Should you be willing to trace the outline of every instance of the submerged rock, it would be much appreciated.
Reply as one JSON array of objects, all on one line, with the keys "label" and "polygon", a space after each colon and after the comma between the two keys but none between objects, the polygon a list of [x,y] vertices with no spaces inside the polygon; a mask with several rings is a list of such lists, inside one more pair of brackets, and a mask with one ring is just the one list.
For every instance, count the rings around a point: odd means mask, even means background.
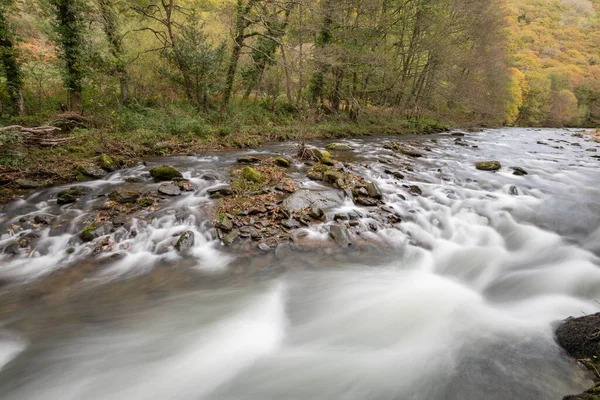
[{"label": "submerged rock", "polygon": [[192,231],[185,231],[179,238],[176,244],[175,245],[175,249],[180,252],[185,252],[192,248],[193,247],[195,235]]},{"label": "submerged rock", "polygon": [[152,177],[157,181],[169,181],[175,178],[183,178],[183,174],[174,168],[170,166],[163,165],[163,166],[153,168],[149,171]]},{"label": "submerged rock", "polygon": [[405,147],[402,147],[398,150],[403,154],[412,157],[417,158],[424,157],[422,156],[424,155],[419,152],[409,148]]},{"label": "submerged rock", "polygon": [[109,199],[122,204],[129,203],[135,203],[139,199],[140,195],[139,191],[123,189],[122,188],[114,191],[109,194]]},{"label": "submerged rock", "polygon": [[327,151],[328,150],[335,151],[351,151],[352,149],[352,147],[344,143],[331,143],[326,146]]},{"label": "submerged rock", "polygon": [[181,195],[182,191],[181,190],[178,186],[173,183],[164,183],[159,186],[158,191],[159,193],[170,196],[177,196]]},{"label": "submerged rock", "polygon": [[484,161],[482,162],[477,162],[475,165],[477,170],[491,171],[495,171],[501,169],[501,163],[498,161]]},{"label": "submerged rock", "polygon": [[297,191],[289,197],[283,201],[283,207],[287,212],[299,211],[305,209],[312,209],[310,208],[320,209],[329,208],[343,204],[343,197],[337,192],[329,190],[313,190],[303,189]]}]

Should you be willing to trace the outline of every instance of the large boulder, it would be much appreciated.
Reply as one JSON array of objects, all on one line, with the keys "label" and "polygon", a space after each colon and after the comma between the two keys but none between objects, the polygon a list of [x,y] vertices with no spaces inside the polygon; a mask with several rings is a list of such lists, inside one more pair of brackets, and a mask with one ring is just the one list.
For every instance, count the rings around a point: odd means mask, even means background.
[{"label": "large boulder", "polygon": [[177,196],[181,195],[182,192],[179,186],[171,182],[169,183],[164,183],[159,186],[158,191],[161,195],[162,194],[170,196]]},{"label": "large boulder", "polygon": [[341,205],[343,202],[343,197],[338,192],[329,190],[313,190],[303,189],[297,191],[289,197],[283,202],[283,207],[286,211],[290,212],[313,208],[320,209],[325,209]]},{"label": "large boulder", "polygon": [[149,170],[152,177],[157,181],[170,181],[176,178],[183,178],[183,174],[174,168],[170,166],[162,165],[164,166],[155,167]]},{"label": "large boulder", "polygon": [[475,166],[477,167],[475,168],[479,170],[490,171],[495,171],[501,169],[501,163],[498,161],[483,161],[481,162],[477,162]]}]

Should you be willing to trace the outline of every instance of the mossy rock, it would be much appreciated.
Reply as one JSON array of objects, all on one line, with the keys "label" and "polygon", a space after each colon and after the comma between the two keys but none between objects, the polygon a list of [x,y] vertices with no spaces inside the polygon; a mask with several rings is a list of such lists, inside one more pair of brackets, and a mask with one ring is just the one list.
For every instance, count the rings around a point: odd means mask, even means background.
[{"label": "mossy rock", "polygon": [[326,146],[327,150],[336,151],[351,151],[352,149],[352,147],[344,143],[330,143],[327,147]]},{"label": "mossy rock", "polygon": [[153,168],[149,171],[152,177],[157,181],[168,181],[172,180],[176,178],[183,178],[183,174],[174,168],[170,166],[163,165],[163,166]]},{"label": "mossy rock", "polygon": [[74,203],[82,196],[92,190],[88,187],[82,186],[76,186],[60,191],[57,195],[57,203],[61,205],[66,204]]},{"label": "mossy rock", "polygon": [[152,199],[148,198],[142,198],[137,201],[137,204],[142,207],[148,207],[154,204],[154,202]]},{"label": "mossy rock", "polygon": [[21,189],[36,189],[40,187],[40,185],[37,181],[33,181],[22,179],[18,179],[17,178],[16,183]]},{"label": "mossy rock", "polygon": [[115,171],[119,168],[117,163],[113,158],[108,155],[104,154],[100,155],[99,160],[101,168],[109,172],[111,172]]},{"label": "mossy rock", "polygon": [[242,177],[247,181],[257,183],[262,183],[266,181],[266,176],[262,173],[258,171],[251,167],[245,167],[242,171]]},{"label": "mossy rock", "polygon": [[86,242],[90,242],[94,240],[97,236],[96,234],[97,226],[94,224],[90,224],[80,232],[79,236],[82,241]]},{"label": "mossy rock", "polygon": [[217,216],[217,221],[216,219],[215,227],[228,232],[232,230],[233,228],[233,222],[223,213],[219,213]]},{"label": "mossy rock", "polygon": [[98,179],[104,177],[107,173],[102,169],[94,165],[79,165],[76,169],[77,172],[85,177],[89,177],[91,178]]},{"label": "mossy rock", "polygon": [[313,152],[315,156],[319,161],[322,164],[331,166],[335,164],[334,163],[331,155],[328,151],[316,149],[314,149]]},{"label": "mossy rock", "polygon": [[498,161],[482,161],[484,162],[480,162],[476,163],[476,169],[480,170],[489,171],[495,171],[501,169],[501,163]]},{"label": "mossy rock", "polygon": [[291,162],[288,160],[282,157],[279,157],[274,160],[274,162],[275,164],[281,167],[288,168],[291,166]]}]

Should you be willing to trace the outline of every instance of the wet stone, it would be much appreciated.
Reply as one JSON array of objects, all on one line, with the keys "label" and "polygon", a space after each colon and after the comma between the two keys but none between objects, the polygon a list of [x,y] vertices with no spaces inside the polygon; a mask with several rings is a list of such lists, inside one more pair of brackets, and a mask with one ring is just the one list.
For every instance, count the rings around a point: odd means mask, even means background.
[{"label": "wet stone", "polygon": [[36,215],[34,218],[34,223],[44,225],[49,225],[51,220],[49,217],[40,215]]},{"label": "wet stone", "polygon": [[495,171],[501,169],[501,163],[498,161],[482,161],[484,162],[479,162],[475,163],[476,169],[486,171]]},{"label": "wet stone", "polygon": [[514,170],[513,175],[520,176],[528,175],[528,172],[522,168],[517,166],[518,167],[512,167],[510,168]]},{"label": "wet stone", "polygon": [[179,187],[180,191],[187,191],[189,192],[194,191],[198,189],[197,186],[192,183],[188,180],[183,178],[174,178],[172,182],[174,184]]},{"label": "wet stone", "polygon": [[225,215],[226,214],[220,214],[217,216],[217,220],[215,224],[215,227],[224,231],[230,232],[233,228],[233,223],[230,218]]},{"label": "wet stone", "polygon": [[192,231],[185,231],[179,238],[176,244],[175,245],[175,249],[180,252],[186,252],[193,247],[195,235]]},{"label": "wet stone", "polygon": [[91,178],[98,179],[103,177],[107,175],[106,171],[96,166],[92,165],[81,165],[77,167],[77,172],[81,173],[83,175]]},{"label": "wet stone", "polygon": [[419,187],[415,185],[411,185],[413,186],[409,186],[408,189],[409,193],[412,193],[410,194],[421,196],[423,193],[420,187]]},{"label": "wet stone", "polygon": [[382,193],[380,189],[376,183],[372,182],[368,182],[366,186],[366,190],[367,190],[369,196],[376,199],[381,199],[382,197]]},{"label": "wet stone", "polygon": [[40,187],[40,185],[38,182],[29,180],[22,179],[18,179],[17,178],[16,183],[21,189],[36,189]]},{"label": "wet stone", "polygon": [[233,190],[228,186],[224,186],[222,187],[212,188],[207,190],[207,192],[210,198],[214,198],[214,199],[226,197],[231,196],[234,194]]},{"label": "wet stone", "polygon": [[140,195],[139,191],[124,189],[121,188],[114,191],[109,194],[110,200],[123,204],[128,203],[135,203],[139,199]]},{"label": "wet stone", "polygon": [[162,165],[164,166],[155,167],[149,170],[152,177],[157,181],[170,181],[176,178],[183,178],[183,174],[174,168],[170,166]]},{"label": "wet stone", "polygon": [[230,232],[223,237],[222,241],[225,246],[230,246],[236,242],[237,240],[241,235],[242,234],[235,230],[231,232]]},{"label": "wet stone", "polygon": [[297,191],[288,198],[284,200],[283,207],[286,211],[291,212],[312,208],[329,208],[343,204],[343,199],[338,192],[327,190],[312,190],[304,189]]},{"label": "wet stone", "polygon": [[181,195],[182,192],[180,188],[176,185],[172,183],[164,183],[159,186],[158,191],[159,193],[170,196],[177,196]]},{"label": "wet stone", "polygon": [[363,197],[359,197],[356,199],[356,203],[360,205],[366,206],[368,207],[377,206],[378,204],[377,200],[371,198]]},{"label": "wet stone", "polygon": [[335,224],[330,227],[329,235],[339,246],[343,247],[347,247],[351,245],[351,241],[347,230],[344,225]]},{"label": "wet stone", "polygon": [[260,158],[252,156],[244,156],[237,159],[237,162],[241,164],[256,164],[260,162]]},{"label": "wet stone", "polygon": [[331,143],[325,147],[327,148],[325,149],[332,151],[351,151],[352,149],[352,147],[344,143]]},{"label": "wet stone", "polygon": [[57,203],[61,205],[73,203],[77,201],[85,194],[90,192],[91,190],[90,188],[82,186],[76,186],[60,191],[57,195]]},{"label": "wet stone", "polygon": [[279,157],[274,160],[274,162],[275,164],[281,167],[288,168],[291,166],[291,162],[288,160],[282,157]]},{"label": "wet stone", "polygon": [[264,242],[260,242],[257,247],[262,251],[264,252],[268,252],[272,250],[271,249],[270,246],[266,243]]}]

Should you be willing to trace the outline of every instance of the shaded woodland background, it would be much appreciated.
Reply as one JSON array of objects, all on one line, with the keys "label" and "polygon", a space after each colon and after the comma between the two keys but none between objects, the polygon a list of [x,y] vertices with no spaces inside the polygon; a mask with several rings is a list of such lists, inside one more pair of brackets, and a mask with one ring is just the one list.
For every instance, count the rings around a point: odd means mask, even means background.
[{"label": "shaded woodland background", "polygon": [[326,123],[332,120],[375,124],[387,119],[459,125],[598,126],[600,122],[600,30],[598,26],[599,0],[221,0],[0,0],[1,116],[3,123],[44,124],[59,112],[72,111],[92,118],[94,129],[133,135],[156,131],[200,137],[231,134],[247,126],[262,127]]}]

